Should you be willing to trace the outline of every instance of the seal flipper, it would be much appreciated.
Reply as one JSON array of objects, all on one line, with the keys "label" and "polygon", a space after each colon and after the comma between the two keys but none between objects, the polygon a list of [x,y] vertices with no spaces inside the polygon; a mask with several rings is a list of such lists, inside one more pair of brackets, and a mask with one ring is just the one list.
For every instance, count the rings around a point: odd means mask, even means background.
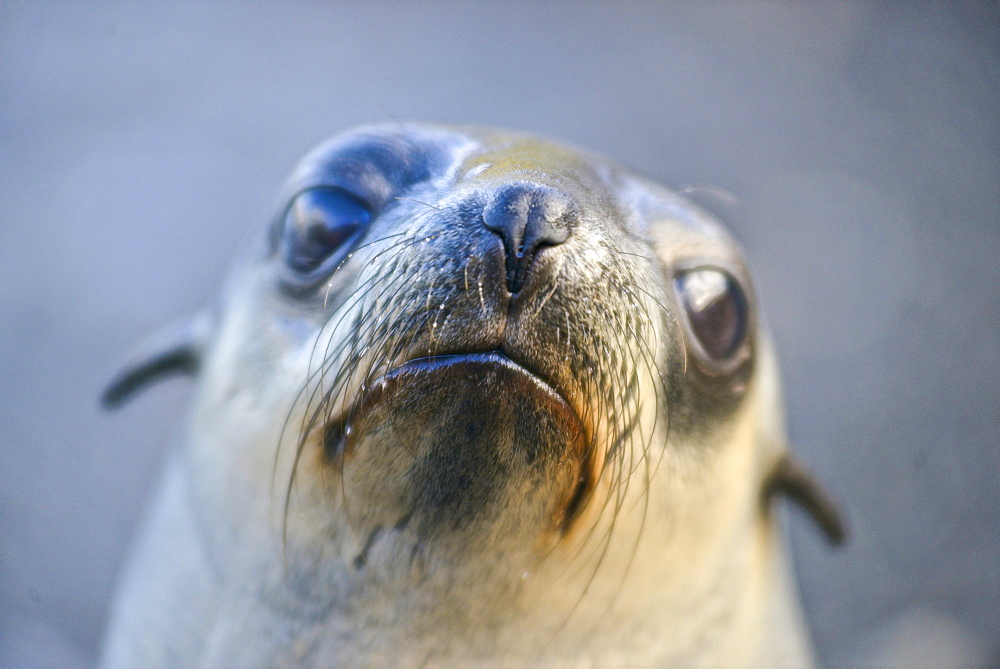
[{"label": "seal flipper", "polygon": [[133,349],[126,361],[105,388],[101,397],[101,405],[110,410],[119,407],[145,387],[168,376],[178,374],[194,374],[197,370],[211,330],[211,319],[207,310],[198,313],[193,317],[170,325],[155,332]]},{"label": "seal flipper", "polygon": [[762,492],[762,500],[766,509],[776,495],[785,495],[809,514],[824,534],[831,545],[841,545],[846,537],[844,521],[834,501],[813,476],[794,458],[786,452],[777,462],[765,481]]}]

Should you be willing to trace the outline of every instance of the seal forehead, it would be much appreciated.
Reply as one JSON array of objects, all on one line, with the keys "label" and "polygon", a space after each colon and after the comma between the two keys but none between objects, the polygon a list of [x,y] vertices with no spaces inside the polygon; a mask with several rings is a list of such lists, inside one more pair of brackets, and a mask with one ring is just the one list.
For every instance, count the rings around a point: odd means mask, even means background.
[{"label": "seal forehead", "polygon": [[571,179],[582,183],[587,182],[592,183],[600,180],[592,162],[588,162],[579,152],[557,144],[536,139],[516,136],[509,138],[493,137],[477,151],[467,157],[461,169],[467,173],[474,172],[480,178],[490,180],[504,180],[514,178],[535,178],[563,180]]}]

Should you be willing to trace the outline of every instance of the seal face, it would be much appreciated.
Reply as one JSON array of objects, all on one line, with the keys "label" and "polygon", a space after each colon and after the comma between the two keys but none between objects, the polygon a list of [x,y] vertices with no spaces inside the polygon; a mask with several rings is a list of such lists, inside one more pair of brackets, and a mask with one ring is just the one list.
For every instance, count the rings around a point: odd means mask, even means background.
[{"label": "seal face", "polygon": [[804,475],[783,478],[784,440],[774,363],[759,324],[751,279],[737,247],[712,217],[678,196],[601,158],[526,136],[494,130],[406,124],[363,128],[330,141],[307,156],[288,182],[263,244],[235,269],[219,307],[170,344],[159,343],[113,382],[105,399],[113,404],[165,370],[198,371],[198,385],[185,445],[173,461],[117,603],[105,656],[110,663],[221,662],[345,664],[451,662],[688,662],[806,660],[807,648],[762,498],[788,491],[839,530],[834,513]]}]

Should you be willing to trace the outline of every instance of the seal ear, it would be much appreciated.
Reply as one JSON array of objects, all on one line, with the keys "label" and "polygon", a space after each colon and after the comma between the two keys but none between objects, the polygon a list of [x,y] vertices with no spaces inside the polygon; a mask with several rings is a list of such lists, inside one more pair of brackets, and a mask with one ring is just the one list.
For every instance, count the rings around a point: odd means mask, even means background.
[{"label": "seal ear", "polygon": [[833,546],[842,544],[846,536],[844,521],[834,501],[813,476],[796,460],[790,454],[784,453],[765,480],[762,491],[762,500],[765,508],[769,507],[776,495],[785,495],[810,515]]},{"label": "seal ear", "polygon": [[101,398],[101,405],[108,410],[118,408],[142,389],[168,376],[178,374],[194,374],[197,370],[211,330],[211,318],[206,310],[190,318],[167,326],[155,332],[133,349],[120,369],[104,389]]}]

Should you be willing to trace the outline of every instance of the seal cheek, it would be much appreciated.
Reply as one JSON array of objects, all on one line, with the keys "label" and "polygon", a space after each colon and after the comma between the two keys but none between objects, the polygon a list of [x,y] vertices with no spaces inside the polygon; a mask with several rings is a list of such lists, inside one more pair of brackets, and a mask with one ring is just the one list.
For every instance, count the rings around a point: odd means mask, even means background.
[{"label": "seal cheek", "polygon": [[[522,543],[557,535],[583,466],[584,430],[574,411],[557,392],[526,370],[497,352],[478,354],[443,356],[412,361],[386,375],[350,414],[342,433],[343,478],[348,512],[361,508],[361,523],[380,525],[403,516],[421,537],[432,539],[455,533],[506,537]],[[379,509],[390,517],[366,517],[366,509]]]}]

